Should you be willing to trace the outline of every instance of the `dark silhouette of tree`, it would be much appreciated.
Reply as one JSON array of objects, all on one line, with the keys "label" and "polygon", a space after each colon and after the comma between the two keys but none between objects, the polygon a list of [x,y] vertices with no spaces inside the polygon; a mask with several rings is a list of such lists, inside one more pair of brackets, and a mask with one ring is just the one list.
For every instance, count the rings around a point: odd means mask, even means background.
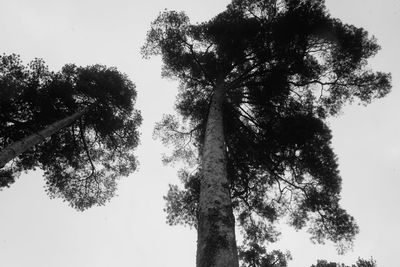
[{"label": "dark silhouette of tree", "polygon": [[44,169],[47,191],[51,197],[60,197],[69,202],[76,209],[83,210],[94,205],[102,205],[115,194],[116,179],[121,176],[126,176],[136,169],[137,162],[133,152],[138,144],[138,133],[137,129],[141,122],[141,114],[133,107],[136,96],[135,86],[127,77],[116,69],[98,65],[79,67],[71,64],[65,66],[58,73],[50,72],[41,59],[35,59],[28,66],[24,66],[17,55],[2,55],[0,61],[0,163],[1,187],[9,186],[20,172],[37,168]]},{"label": "dark silhouette of tree", "polygon": [[317,264],[315,265],[310,266],[313,267],[377,267],[376,262],[376,261],[371,258],[370,260],[366,260],[359,258],[356,263],[357,264],[351,264],[353,265],[349,266],[343,264],[331,262],[328,263],[326,260],[318,260]]},{"label": "dark silhouette of tree", "polygon": [[5,148],[0,152],[0,168],[4,167],[7,163],[17,156],[24,152],[33,146],[43,141],[47,138],[56,133],[65,127],[68,126],[80,118],[88,112],[89,108],[83,109],[85,110],[75,112],[75,113],[65,118],[55,122],[44,129],[36,133],[34,133],[29,136],[11,144]]},{"label": "dark silhouette of tree", "polygon": [[349,25],[330,17],[322,1],[304,0],[233,0],[226,10],[207,22],[192,25],[184,12],[163,11],[152,24],[143,49],[143,56],[161,55],[163,60],[162,76],[177,78],[180,84],[176,107],[182,119],[168,115],[156,126],[156,133],[165,143],[175,145],[175,151],[166,161],[183,158],[198,169],[180,172],[185,189],[172,186],[167,196],[167,219],[170,224],[185,223],[196,227],[198,231],[197,266],[239,266],[235,236],[235,220],[240,226],[245,242],[238,250],[245,266],[269,266],[266,259],[268,255],[263,247],[265,243],[275,241],[278,236],[273,224],[280,218],[288,218],[291,225],[298,229],[307,227],[314,241],[333,240],[342,251],[350,244],[358,230],[353,218],[339,205],[341,185],[336,156],[331,147],[331,131],[324,121],[329,116],[338,114],[344,104],[351,102],[369,103],[375,98],[384,97],[390,90],[390,75],[367,69],[367,59],[376,54],[379,49],[375,39],[370,37],[364,29]]}]

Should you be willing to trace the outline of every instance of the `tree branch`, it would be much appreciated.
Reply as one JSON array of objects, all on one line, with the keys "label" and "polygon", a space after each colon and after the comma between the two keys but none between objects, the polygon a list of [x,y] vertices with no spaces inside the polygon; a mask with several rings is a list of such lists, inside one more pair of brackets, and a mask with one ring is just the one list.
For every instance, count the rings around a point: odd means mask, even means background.
[{"label": "tree branch", "polygon": [[80,119],[80,134],[84,147],[86,153],[89,161],[91,165],[92,171],[89,177],[93,176],[93,175],[95,171],[95,167],[92,161],[90,154],[89,149],[86,142],[83,130],[84,125],[83,127],[82,119]]}]

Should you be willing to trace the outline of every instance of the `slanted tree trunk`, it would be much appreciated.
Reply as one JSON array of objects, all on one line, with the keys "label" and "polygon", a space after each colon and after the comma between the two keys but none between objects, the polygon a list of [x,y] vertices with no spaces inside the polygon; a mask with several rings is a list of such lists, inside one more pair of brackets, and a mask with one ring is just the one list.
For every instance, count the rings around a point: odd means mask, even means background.
[{"label": "slanted tree trunk", "polygon": [[36,133],[30,135],[19,141],[17,141],[9,145],[0,152],[0,169],[4,167],[9,161],[16,157],[30,148],[38,144],[55,133],[67,126],[71,124],[78,119],[88,111],[88,108],[77,112],[61,120],[55,122],[44,129]]},{"label": "slanted tree trunk", "polygon": [[223,110],[222,110],[225,93],[225,88],[220,85],[216,89],[211,102],[206,128],[202,159],[202,175],[200,192],[198,228],[197,259],[196,261],[197,267],[239,267],[235,235],[235,221],[230,197],[229,182],[227,176],[227,163],[223,124]]}]

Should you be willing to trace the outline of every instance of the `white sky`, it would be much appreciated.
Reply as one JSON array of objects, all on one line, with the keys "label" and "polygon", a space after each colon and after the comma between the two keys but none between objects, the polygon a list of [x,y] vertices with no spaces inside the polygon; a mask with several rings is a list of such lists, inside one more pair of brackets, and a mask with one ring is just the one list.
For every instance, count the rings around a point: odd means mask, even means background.
[{"label": "white sky", "polygon": [[[43,58],[52,70],[59,70],[66,62],[84,66],[97,63],[113,66],[128,74],[137,86],[138,94],[137,108],[141,110],[144,120],[141,130],[141,144],[137,152],[140,163],[138,171],[119,182],[118,196],[104,207],[95,207],[83,213],[77,212],[59,200],[50,200],[42,188],[44,184],[40,171],[25,174],[10,188],[0,192],[0,266],[11,267],[114,267],[137,266],[144,267],[163,266],[167,267],[195,266],[196,231],[181,226],[171,227],[165,224],[164,201],[162,197],[167,192],[168,184],[177,182],[175,169],[161,164],[161,153],[167,150],[151,138],[154,124],[165,113],[172,112],[177,82],[160,79],[160,59],[143,60],[139,53],[151,21],[165,8],[172,10],[185,10],[193,22],[209,19],[224,9],[229,0],[149,0],[143,1],[121,0],[0,0],[0,53],[19,53],[25,63],[36,57]],[[393,92],[385,98],[365,107],[355,105],[344,109],[344,114],[330,121],[333,131],[333,146],[338,156],[343,180],[342,204],[356,219],[361,229],[356,241],[354,251],[343,256],[338,256],[333,244],[313,245],[306,233],[293,231],[284,227],[281,241],[274,246],[284,250],[290,250],[294,258],[290,266],[308,267],[319,259],[354,263],[358,256],[366,258],[373,256],[380,266],[398,266],[398,241],[400,237],[398,222],[400,218],[399,168],[400,152],[400,126],[396,119],[400,113],[398,85],[400,72],[398,66],[400,39],[398,32],[400,24],[400,2],[395,0],[328,0],[327,5],[333,16],[366,29],[377,38],[383,49],[372,61],[374,69],[393,72]]]}]

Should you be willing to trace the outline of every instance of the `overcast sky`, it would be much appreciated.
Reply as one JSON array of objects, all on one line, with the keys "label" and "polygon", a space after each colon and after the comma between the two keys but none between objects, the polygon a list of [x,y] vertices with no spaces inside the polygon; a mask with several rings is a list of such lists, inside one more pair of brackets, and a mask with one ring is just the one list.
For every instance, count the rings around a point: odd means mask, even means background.
[{"label": "overcast sky", "polygon": [[[0,266],[11,267],[118,267],[133,266],[148,267],[159,266],[168,267],[195,266],[196,231],[181,226],[171,227],[165,224],[164,201],[162,197],[167,192],[168,184],[177,182],[176,169],[170,166],[163,166],[160,159],[163,152],[168,151],[151,138],[154,124],[165,113],[172,112],[177,82],[160,79],[160,59],[143,60],[139,53],[150,23],[163,8],[186,11],[193,22],[207,20],[223,10],[229,0],[148,0],[144,1],[122,0],[0,0],[0,53],[19,53],[26,64],[35,57],[44,58],[51,70],[58,71],[66,62],[84,66],[97,63],[115,67],[127,74],[137,86],[138,95],[137,108],[141,110],[144,120],[141,130],[141,144],[137,151],[140,167],[135,173],[119,182],[118,196],[104,207],[96,207],[82,213],[74,210],[58,199],[50,200],[43,189],[44,183],[40,170],[23,174],[11,188],[0,191]],[[400,71],[398,65],[400,57],[400,2],[395,0],[328,0],[327,5],[332,15],[348,23],[363,27],[378,39],[383,50],[370,62],[374,69],[393,73],[393,91],[384,99],[379,100],[366,107],[356,105],[346,107],[341,115],[330,120],[333,133],[333,147],[339,158],[340,170],[343,178],[342,205],[358,221],[361,231],[357,237],[353,251],[343,256],[337,255],[334,245],[328,242],[324,245],[312,245],[306,232],[296,232],[282,225],[281,241],[273,246],[283,250],[290,250],[294,258],[289,267],[308,267],[319,258],[353,264],[359,256],[365,258],[375,257],[380,267],[398,266],[398,241],[400,237],[400,196],[398,192],[400,185],[400,120],[400,96],[398,89]]]}]

